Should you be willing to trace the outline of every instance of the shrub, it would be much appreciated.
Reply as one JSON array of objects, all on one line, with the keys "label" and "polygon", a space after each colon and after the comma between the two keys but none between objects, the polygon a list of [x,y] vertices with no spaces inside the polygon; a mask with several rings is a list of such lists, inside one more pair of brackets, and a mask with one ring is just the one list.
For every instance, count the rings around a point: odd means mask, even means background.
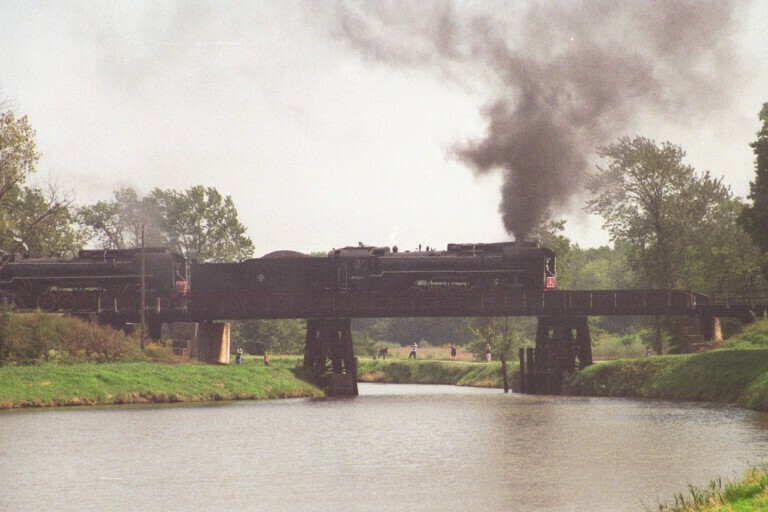
[{"label": "shrub", "polygon": [[167,363],[176,361],[177,357],[174,355],[171,347],[150,341],[145,347],[144,354],[154,362],[163,362]]},{"label": "shrub", "polygon": [[34,364],[42,362],[50,362],[64,364],[78,362],[105,362],[123,360],[144,360],[137,337],[128,335],[108,327],[85,322],[76,318],[40,313],[4,315],[0,312],[0,365],[23,364]]},{"label": "shrub", "polygon": [[768,320],[762,320],[746,325],[738,336],[728,339],[724,344],[724,348],[768,348]]}]

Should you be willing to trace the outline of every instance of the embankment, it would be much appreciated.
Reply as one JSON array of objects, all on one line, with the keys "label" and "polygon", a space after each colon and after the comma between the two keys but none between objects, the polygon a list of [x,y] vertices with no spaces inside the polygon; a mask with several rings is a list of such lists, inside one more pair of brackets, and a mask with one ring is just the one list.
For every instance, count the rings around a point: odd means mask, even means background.
[{"label": "embankment", "polygon": [[[188,364],[129,363],[14,366],[0,367],[0,409],[6,408],[143,403],[194,402],[312,396],[323,396],[320,389],[298,378],[293,369],[300,364],[297,358],[286,360],[266,367],[254,360],[245,360],[250,364],[223,366]],[[575,374],[566,385],[565,394],[589,396],[614,396],[720,402],[768,412],[768,349],[715,350],[701,354],[637,358],[599,363]],[[360,359],[357,364],[360,382],[439,384],[501,388],[503,384],[500,362],[483,363],[422,360],[378,360]],[[508,364],[510,383],[518,364]]]},{"label": "embankment", "polygon": [[[768,349],[724,349],[699,354],[656,356],[612,361],[595,364],[575,374],[566,385],[565,394],[591,396],[640,397],[678,400],[707,401],[732,404],[751,409],[768,412]],[[361,359],[357,365],[360,382],[442,384],[500,388],[503,384],[500,362],[475,363],[440,361],[420,361],[404,360],[374,361]],[[518,368],[516,363],[507,365],[510,382]]]},{"label": "embankment", "polygon": [[[423,360],[390,360],[386,361],[378,360],[374,361],[360,359],[358,363],[358,378],[360,382],[395,383],[439,384],[482,387],[503,387],[503,381],[501,373],[501,366],[500,362],[480,363]],[[509,364],[508,373],[511,378],[513,372],[517,370],[517,365]]]},{"label": "embankment", "polygon": [[172,365],[149,363],[113,363],[107,364],[46,365],[0,367],[0,409],[27,407],[44,407],[78,405],[99,405],[145,403],[199,402],[323,396],[320,389],[298,378],[290,368],[252,364],[224,366],[189,364]]},{"label": "embankment", "polygon": [[639,397],[719,402],[733,404],[750,409],[768,412],[768,349],[740,349],[736,350],[719,350],[698,354],[661,356],[612,361],[593,365],[578,373],[568,383],[566,393],[573,395]]}]

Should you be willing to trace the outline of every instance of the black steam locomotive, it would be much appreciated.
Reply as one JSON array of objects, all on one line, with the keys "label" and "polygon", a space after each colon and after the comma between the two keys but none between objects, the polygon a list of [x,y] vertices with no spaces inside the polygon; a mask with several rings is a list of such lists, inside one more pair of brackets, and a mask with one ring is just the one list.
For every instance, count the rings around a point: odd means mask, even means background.
[{"label": "black steam locomotive", "polygon": [[507,242],[503,243],[469,244],[449,244],[446,251],[431,250],[414,252],[400,252],[395,248],[350,247],[331,251],[329,258],[333,263],[338,291],[408,291],[416,293],[427,291],[466,291],[499,288],[541,289],[555,288],[555,256],[553,252],[534,243],[522,244]]},{"label": "black steam locomotive", "polygon": [[396,248],[364,246],[347,247],[330,251],[327,257],[312,257],[289,251],[280,251],[263,257],[230,264],[201,264],[190,267],[192,299],[219,294],[243,294],[263,292],[300,291],[371,292],[453,292],[494,289],[551,289],[555,287],[556,260],[554,252],[535,243],[502,242],[481,244],[449,244],[446,251],[431,250],[400,253]]},{"label": "black steam locomotive", "polygon": [[[142,270],[142,249],[125,249],[121,250],[81,250],[75,258],[23,258],[5,253],[0,254],[0,302],[10,303],[19,309],[38,309],[46,312],[105,313],[116,313],[139,310]],[[145,248],[143,257],[145,294],[147,308],[156,312],[166,312],[182,307],[187,292],[186,263],[184,258],[164,248]]]}]

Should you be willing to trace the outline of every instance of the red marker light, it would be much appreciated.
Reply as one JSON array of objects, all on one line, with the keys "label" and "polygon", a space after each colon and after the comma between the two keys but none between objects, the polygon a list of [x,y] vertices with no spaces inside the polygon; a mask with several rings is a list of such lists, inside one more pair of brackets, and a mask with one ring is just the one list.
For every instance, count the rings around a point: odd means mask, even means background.
[{"label": "red marker light", "polygon": [[182,295],[186,295],[188,290],[186,281],[176,281],[175,284],[175,289],[177,294]]}]

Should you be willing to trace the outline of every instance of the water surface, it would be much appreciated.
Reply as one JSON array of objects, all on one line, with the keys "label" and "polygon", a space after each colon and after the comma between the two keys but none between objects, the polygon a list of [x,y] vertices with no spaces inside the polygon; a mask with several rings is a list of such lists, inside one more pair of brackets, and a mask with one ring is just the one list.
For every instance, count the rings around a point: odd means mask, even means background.
[{"label": "water surface", "polygon": [[724,406],[623,399],[525,396],[493,390],[439,386],[360,384],[361,397],[353,398],[296,399],[199,405],[9,411],[0,414],[0,511],[78,510],[93,511],[263,510],[270,511],[458,511],[479,510],[558,511],[644,511],[686,490],[688,484],[705,485],[715,477],[735,478],[748,466],[768,462],[768,415]]}]

